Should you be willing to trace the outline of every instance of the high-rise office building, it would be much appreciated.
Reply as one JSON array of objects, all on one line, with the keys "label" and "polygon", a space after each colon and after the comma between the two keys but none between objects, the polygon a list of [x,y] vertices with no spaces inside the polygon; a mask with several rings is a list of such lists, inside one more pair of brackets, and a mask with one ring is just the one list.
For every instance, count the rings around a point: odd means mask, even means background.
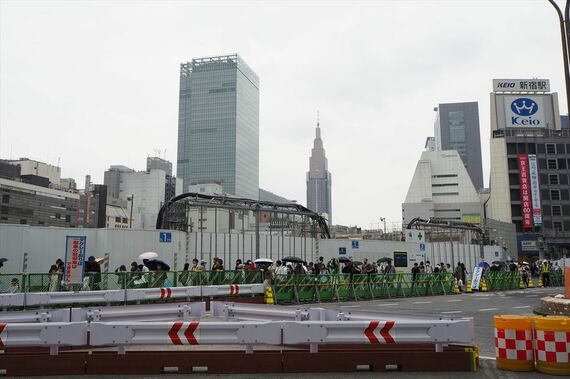
[{"label": "high-rise office building", "polygon": [[316,135],[311,153],[309,170],[306,175],[307,195],[307,207],[316,212],[324,215],[330,225],[332,225],[332,198],[331,194],[332,176],[328,169],[328,163],[323,146],[323,142],[321,138],[321,131],[319,122],[317,120]]},{"label": "high-rise office building", "polygon": [[259,78],[238,55],[222,56],[194,59],[190,62],[181,64],[180,75],[178,146],[177,169],[177,176],[183,180],[183,192],[187,191],[190,185],[203,182],[215,181],[220,183],[225,193],[256,200],[259,196]]},{"label": "high-rise office building", "polygon": [[462,103],[453,103],[441,104],[434,109],[437,113],[434,128],[435,134],[436,150],[456,150],[459,154],[475,187],[479,191],[484,187],[482,168],[480,132],[477,102],[466,102]]}]

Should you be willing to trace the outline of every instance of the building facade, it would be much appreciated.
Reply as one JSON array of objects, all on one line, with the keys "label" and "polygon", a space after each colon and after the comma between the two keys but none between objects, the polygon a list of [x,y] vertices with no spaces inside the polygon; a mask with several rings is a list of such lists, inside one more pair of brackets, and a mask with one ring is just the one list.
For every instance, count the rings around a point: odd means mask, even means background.
[{"label": "building facade", "polygon": [[549,86],[548,80],[535,80],[499,81],[495,82],[516,83],[518,90],[506,92],[499,86],[491,95],[491,132],[490,151],[491,159],[490,198],[486,208],[487,217],[497,221],[513,223],[516,229],[517,243],[516,252],[521,259],[546,258],[555,259],[567,253],[570,247],[570,130],[562,128],[556,93],[547,93]]},{"label": "building facade", "polygon": [[402,216],[403,224],[407,225],[412,219],[417,218],[467,222],[477,224],[481,223],[481,215],[482,207],[479,195],[473,184],[460,156],[456,150],[438,151],[428,150],[423,152],[415,170],[405,201],[402,205]]},{"label": "building facade", "polygon": [[259,182],[259,78],[238,54],[194,59],[190,62],[181,64],[180,75],[178,145],[177,168],[177,177],[183,181],[183,192],[187,191],[190,185],[207,181],[220,182],[225,192],[240,197],[258,200]]},{"label": "building facade", "polygon": [[464,102],[462,103],[454,103],[440,104],[435,110],[437,113],[434,127],[436,150],[457,150],[477,191],[481,190],[484,186],[482,168],[481,148],[479,118],[478,113],[478,102]]},{"label": "building facade", "polygon": [[309,170],[306,174],[307,202],[307,208],[324,216],[327,220],[329,225],[332,225],[332,176],[328,169],[328,161],[326,157],[325,151],[321,137],[320,123],[317,120],[316,134],[309,162]]},{"label": "building facade", "polygon": [[[172,167],[169,162],[157,157],[147,158],[147,170],[138,172],[122,165],[113,165],[104,173],[104,182],[107,187],[108,202],[121,208],[126,201],[126,210],[129,227],[140,229],[154,229],[159,210],[163,204],[181,192],[181,182],[164,170]],[[125,224],[125,211],[117,208],[109,208],[109,227],[123,228]],[[114,216],[115,223],[110,222]]]}]

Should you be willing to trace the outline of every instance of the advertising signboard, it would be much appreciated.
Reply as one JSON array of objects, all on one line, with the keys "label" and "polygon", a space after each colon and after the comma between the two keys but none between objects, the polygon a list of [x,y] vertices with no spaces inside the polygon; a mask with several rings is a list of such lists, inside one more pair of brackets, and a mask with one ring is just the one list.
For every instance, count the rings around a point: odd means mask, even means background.
[{"label": "advertising signboard", "polygon": [[531,201],[530,184],[527,154],[518,154],[519,175],[521,198],[521,202],[523,222],[523,228],[533,228],[532,206]]},{"label": "advertising signboard", "polygon": [[505,125],[507,128],[512,127],[527,127],[532,128],[545,127],[547,126],[544,109],[543,96],[529,95],[504,95]]},{"label": "advertising signboard", "polygon": [[550,92],[550,84],[548,79],[493,79],[493,91],[496,92]]},{"label": "advertising signboard", "polygon": [[542,216],[540,194],[539,181],[537,165],[537,160],[536,155],[532,154],[532,155],[528,154],[528,168],[530,181],[531,191],[532,204],[533,216],[533,222],[535,226],[542,226]]},{"label": "advertising signboard", "polygon": [[64,279],[64,284],[81,284],[83,279],[86,244],[86,236],[66,236],[65,270]]}]

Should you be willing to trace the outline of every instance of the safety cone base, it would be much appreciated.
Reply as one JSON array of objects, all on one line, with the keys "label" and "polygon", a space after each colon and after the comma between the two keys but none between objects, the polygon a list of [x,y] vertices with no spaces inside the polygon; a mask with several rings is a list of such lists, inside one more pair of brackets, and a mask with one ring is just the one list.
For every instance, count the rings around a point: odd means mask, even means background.
[{"label": "safety cone base", "polygon": [[496,358],[496,367],[503,370],[521,372],[534,371],[535,367],[534,361],[523,361],[515,360],[500,358]]}]

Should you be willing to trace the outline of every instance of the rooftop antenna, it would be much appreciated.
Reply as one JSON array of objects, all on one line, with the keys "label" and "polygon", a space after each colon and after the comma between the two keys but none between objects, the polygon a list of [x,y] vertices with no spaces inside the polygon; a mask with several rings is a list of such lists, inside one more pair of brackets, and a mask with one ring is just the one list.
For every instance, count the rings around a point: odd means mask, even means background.
[{"label": "rooftop antenna", "polygon": [[320,127],[319,112],[317,109],[317,127]]}]

